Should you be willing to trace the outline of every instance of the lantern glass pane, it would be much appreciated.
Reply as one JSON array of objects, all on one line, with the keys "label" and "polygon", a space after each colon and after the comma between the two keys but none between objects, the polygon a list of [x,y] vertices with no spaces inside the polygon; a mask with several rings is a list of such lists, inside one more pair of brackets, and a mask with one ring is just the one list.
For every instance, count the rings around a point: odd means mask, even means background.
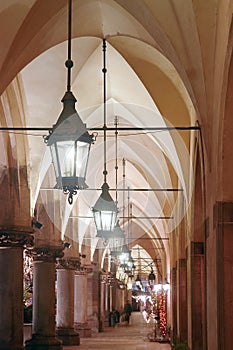
[{"label": "lantern glass pane", "polygon": [[101,211],[102,228],[103,231],[111,231],[113,229],[112,225],[112,221],[113,213],[109,211]]},{"label": "lantern glass pane", "polygon": [[75,153],[76,153],[74,158],[75,162],[74,167],[75,165],[74,172],[74,176],[77,177],[85,178],[86,176],[87,166],[89,154],[90,146],[90,144],[84,142],[78,141],[75,146]]},{"label": "lantern glass pane", "polygon": [[102,229],[101,220],[101,213],[99,211],[95,211],[94,214],[94,218],[97,231],[100,231]]},{"label": "lantern glass pane", "polygon": [[59,158],[58,160],[56,149],[57,151],[56,144],[57,143],[55,143],[50,146],[50,147],[52,159],[53,164],[56,178],[57,178],[61,177],[59,161]]},{"label": "lantern glass pane", "polygon": [[51,153],[55,171],[56,177],[75,177],[84,178],[86,177],[87,165],[90,147],[90,144],[79,141],[58,141],[51,145]]},{"label": "lantern glass pane", "polygon": [[113,230],[115,226],[117,215],[118,214],[112,211],[101,211],[101,220],[102,230],[105,231],[113,231]]},{"label": "lantern glass pane", "polygon": [[74,172],[75,152],[75,145],[74,141],[58,141],[60,142],[56,142],[57,148],[57,156],[59,157],[59,161],[61,174],[62,177],[72,177],[74,176]]}]

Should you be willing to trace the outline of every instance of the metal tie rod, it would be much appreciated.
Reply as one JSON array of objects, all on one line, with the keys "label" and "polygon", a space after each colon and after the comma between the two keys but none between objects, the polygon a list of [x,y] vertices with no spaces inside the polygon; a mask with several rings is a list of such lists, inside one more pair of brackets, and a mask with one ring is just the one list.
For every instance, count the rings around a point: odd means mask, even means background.
[{"label": "metal tie rod", "polygon": [[[169,131],[176,130],[180,131],[199,130],[200,130],[200,126],[165,126],[163,127],[117,127],[118,132],[119,131]],[[52,127],[16,127],[10,126],[12,127],[0,127],[1,132],[2,131],[48,131],[52,130]],[[88,131],[116,131],[116,127],[104,127],[106,128],[100,127],[94,127],[90,128],[87,128]]]}]

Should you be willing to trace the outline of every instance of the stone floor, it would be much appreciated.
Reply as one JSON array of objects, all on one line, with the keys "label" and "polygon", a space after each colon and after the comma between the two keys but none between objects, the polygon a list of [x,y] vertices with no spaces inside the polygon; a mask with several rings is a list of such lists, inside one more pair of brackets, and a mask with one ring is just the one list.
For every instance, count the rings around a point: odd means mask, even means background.
[{"label": "stone floor", "polygon": [[81,338],[81,342],[80,346],[63,346],[63,350],[81,350],[85,349],[100,350],[146,350],[171,350],[170,344],[167,344],[149,341],[146,335],[154,329],[152,324],[147,324],[144,320],[140,312],[132,313],[130,325],[126,325],[122,324],[117,327],[107,327],[104,331],[92,336],[91,338]]}]

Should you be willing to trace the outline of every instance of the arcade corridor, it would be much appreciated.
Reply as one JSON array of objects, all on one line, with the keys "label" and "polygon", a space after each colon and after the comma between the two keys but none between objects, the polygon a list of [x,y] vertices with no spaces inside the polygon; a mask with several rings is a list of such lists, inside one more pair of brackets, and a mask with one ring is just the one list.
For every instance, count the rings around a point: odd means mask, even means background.
[{"label": "arcade corridor", "polygon": [[0,0],[0,350],[67,350],[72,346],[82,349],[132,349],[167,350],[170,345],[144,341],[149,324],[135,322],[141,318],[135,312],[131,327],[106,327],[112,314],[129,315],[126,309],[140,310],[156,320],[162,340],[176,342],[176,350],[232,350],[233,318],[233,99],[233,0]]},{"label": "arcade corridor", "polygon": [[114,349],[121,350],[170,350],[171,346],[168,344],[162,344],[158,342],[150,342],[147,337],[147,334],[150,333],[154,326],[145,322],[141,313],[139,312],[134,312],[132,315],[132,319],[129,326],[123,325],[113,328],[109,327],[103,332],[97,334],[91,338],[85,338],[81,339],[80,346],[63,346],[64,350],[82,350],[86,349],[99,350],[101,349],[106,350],[110,350]]}]

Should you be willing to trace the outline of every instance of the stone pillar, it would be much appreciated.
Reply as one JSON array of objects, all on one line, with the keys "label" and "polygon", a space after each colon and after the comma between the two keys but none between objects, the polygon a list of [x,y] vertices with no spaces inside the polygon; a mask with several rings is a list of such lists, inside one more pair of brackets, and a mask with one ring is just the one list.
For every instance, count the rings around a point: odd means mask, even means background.
[{"label": "stone pillar", "polygon": [[192,282],[191,289],[191,301],[192,333],[191,331],[192,337],[192,350],[203,350],[204,328],[204,321],[203,323],[204,317],[204,246],[202,242],[191,242],[191,284]]},{"label": "stone pillar", "polygon": [[56,313],[57,334],[58,338],[62,340],[63,345],[79,345],[80,343],[79,334],[74,331],[74,279],[75,269],[79,268],[81,262],[77,259],[73,259],[59,259],[57,267],[57,315]]},{"label": "stone pillar", "polygon": [[100,284],[100,318],[102,326],[104,326],[105,322],[105,291],[106,293],[105,286],[105,276],[100,276],[101,279]]},{"label": "stone pillar", "polygon": [[116,309],[121,312],[122,310],[123,312],[121,305],[121,291],[116,283],[115,290],[115,303],[114,301],[115,307]]},{"label": "stone pillar", "polygon": [[87,301],[88,297],[87,284],[87,276],[86,272],[77,271],[75,275],[75,285],[74,292],[75,290],[74,301],[74,320],[75,328],[79,333],[80,337],[90,337],[91,335],[91,330],[87,322]]},{"label": "stone pillar", "polygon": [[105,285],[105,312],[108,313],[109,311],[109,283],[106,282]]},{"label": "stone pillar", "polygon": [[113,285],[110,285],[109,294],[109,300],[110,298],[109,303],[109,309],[111,313],[115,307],[113,305],[113,287],[114,289]]},{"label": "stone pillar", "polygon": [[106,279],[105,284],[105,321],[104,319],[105,323],[105,326],[108,327],[109,325],[109,321],[110,305],[110,284],[108,279]]},{"label": "stone pillar", "polygon": [[179,259],[178,266],[178,319],[177,330],[178,340],[181,342],[187,342],[187,289],[187,268],[186,259]]},{"label": "stone pillar", "polygon": [[0,230],[0,316],[0,348],[4,350],[18,350],[23,349],[23,247],[32,247],[33,243],[33,237],[31,234],[30,229],[25,233],[26,229],[22,228],[13,229],[9,230],[1,227]]},{"label": "stone pillar", "polygon": [[177,267],[175,267],[172,269],[171,276],[172,288],[171,292],[172,310],[172,337],[177,337]]},{"label": "stone pillar", "polygon": [[58,350],[62,349],[62,342],[56,338],[55,329],[55,264],[56,258],[61,258],[63,255],[63,247],[41,247],[39,248],[35,248],[33,252],[34,263],[33,270],[34,268],[33,281],[33,315],[32,338],[26,341],[25,350],[34,350],[36,349],[41,350]]},{"label": "stone pillar", "polygon": [[87,276],[87,289],[88,289],[87,293],[88,297],[87,304],[87,319],[88,325],[91,330],[94,334],[98,332],[100,328],[99,309],[99,272],[98,272],[94,270],[89,274]]},{"label": "stone pillar", "polygon": [[232,251],[233,243],[233,202],[216,202],[216,220],[217,246],[216,245],[217,254],[217,304],[218,344],[217,346],[218,350],[232,350],[232,341],[231,337],[233,333],[233,321],[232,323],[233,307],[233,257]]}]

